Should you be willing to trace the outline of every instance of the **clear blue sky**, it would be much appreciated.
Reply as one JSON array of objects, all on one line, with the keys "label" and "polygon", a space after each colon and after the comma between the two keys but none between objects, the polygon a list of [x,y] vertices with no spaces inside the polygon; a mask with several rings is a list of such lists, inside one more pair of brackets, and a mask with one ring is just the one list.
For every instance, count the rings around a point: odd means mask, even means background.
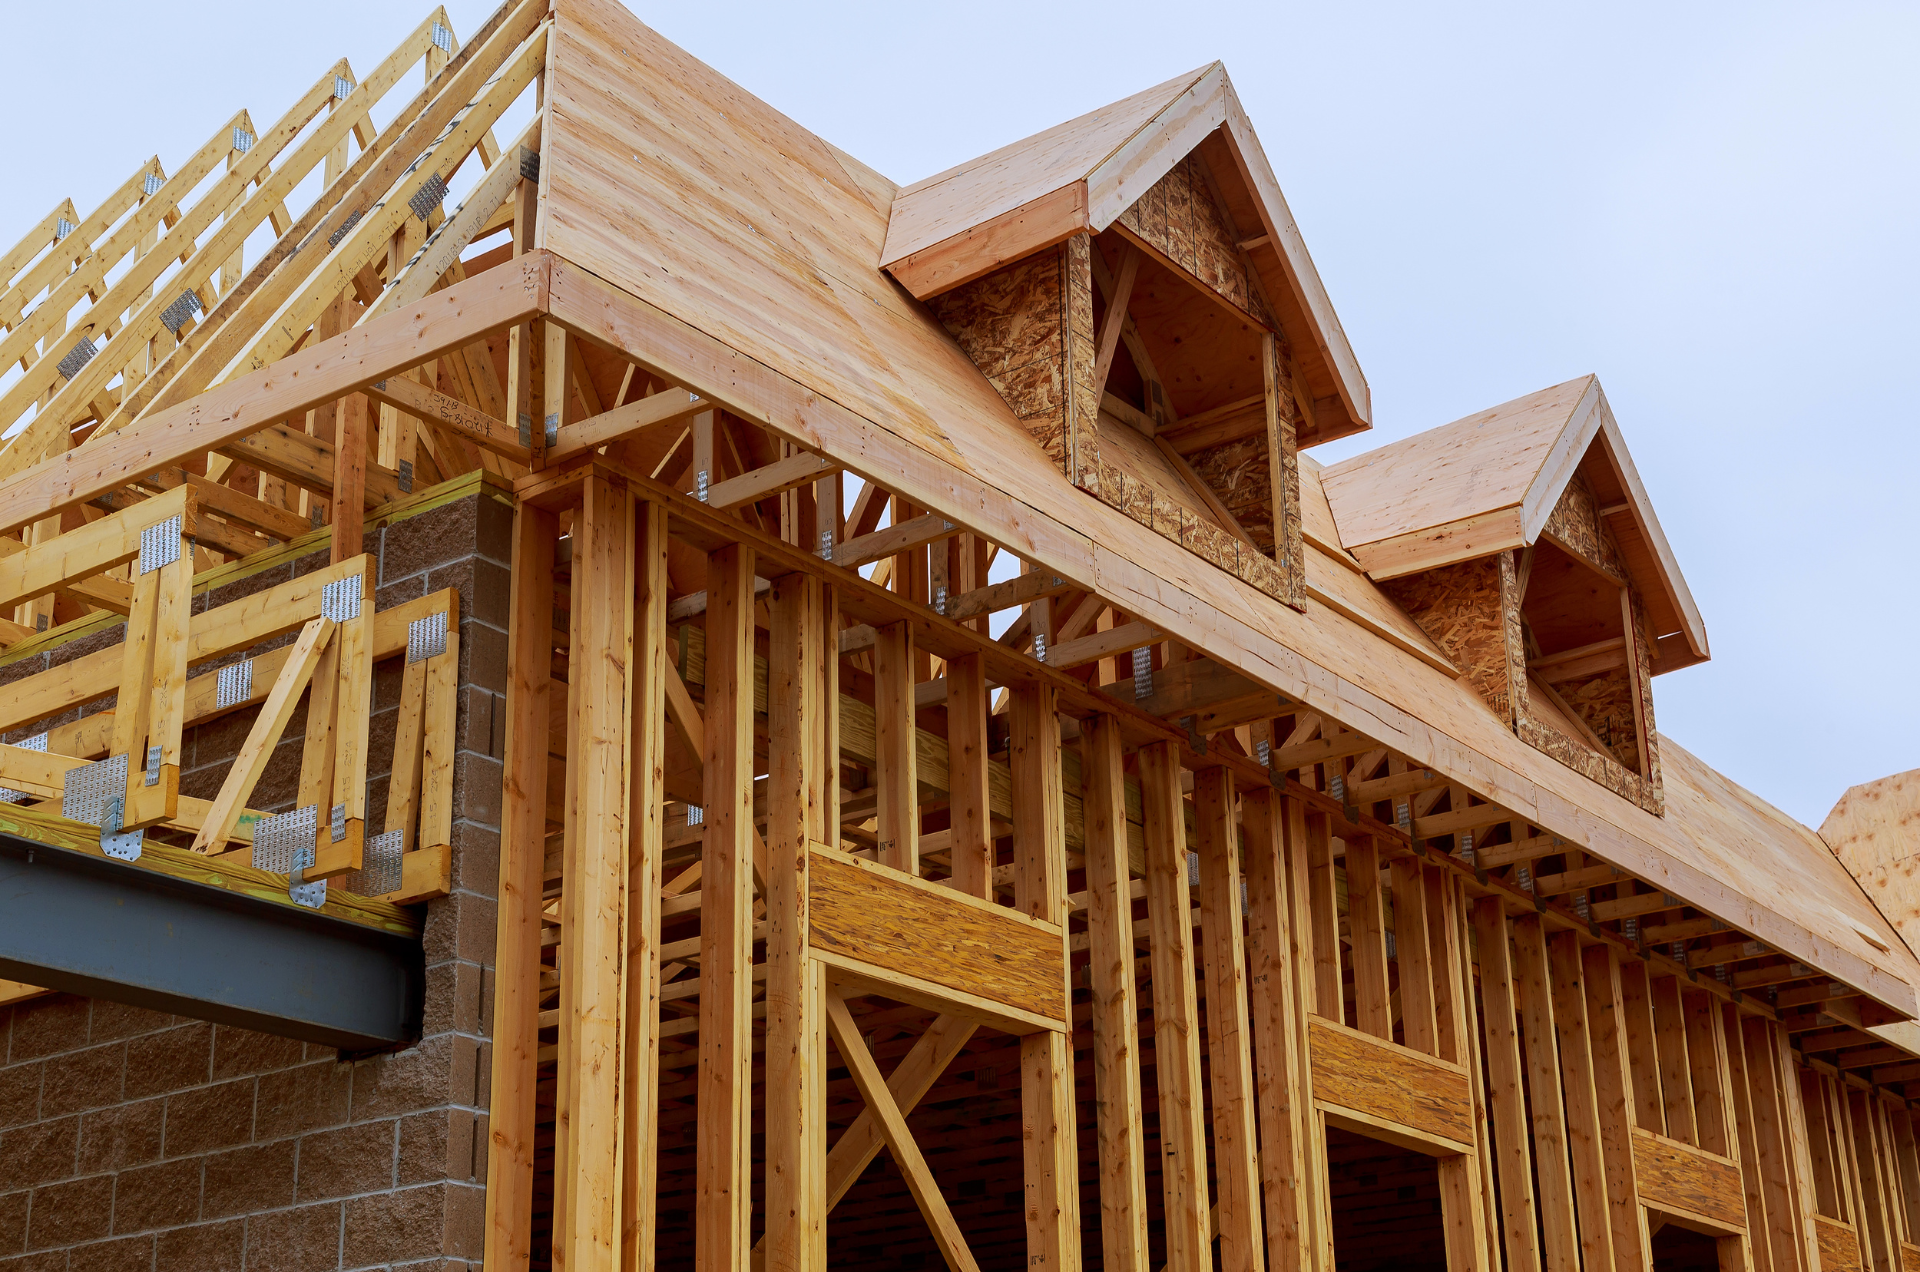
[{"label": "clear blue sky", "polygon": [[[1238,1],[1187,6],[992,1],[963,6],[676,4],[636,10],[675,41],[896,181],[909,181],[1216,58],[1227,62],[1373,388],[1374,433],[1316,452],[1328,461],[1591,370],[1600,376],[1708,625],[1714,661],[1656,682],[1658,721],[1667,734],[1801,819],[1817,824],[1846,785],[1920,765],[1915,558],[1920,452],[1910,391],[1920,326],[1920,7],[1890,4],[1320,5]],[[337,55],[367,69],[429,10],[364,0],[286,7],[222,1],[185,7],[120,4],[24,7],[10,16],[16,48],[11,177],[0,185],[0,239],[7,243],[67,193],[84,211],[150,153],[173,167],[241,104],[266,124]],[[448,6],[457,31],[472,31],[490,6],[461,0]]]}]

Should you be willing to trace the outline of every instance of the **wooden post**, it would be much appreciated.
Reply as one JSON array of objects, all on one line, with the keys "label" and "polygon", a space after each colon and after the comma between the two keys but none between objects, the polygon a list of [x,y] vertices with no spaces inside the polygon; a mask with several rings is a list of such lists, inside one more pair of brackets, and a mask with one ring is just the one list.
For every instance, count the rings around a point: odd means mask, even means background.
[{"label": "wooden post", "polygon": [[1386,954],[1383,902],[1377,845],[1370,835],[1359,834],[1345,840],[1351,942],[1354,968],[1355,1026],[1362,1031],[1390,1041],[1392,1037],[1391,999]]},{"label": "wooden post", "polygon": [[365,513],[365,469],[368,451],[368,401],[364,394],[352,393],[342,399],[334,445],[335,468],[331,504],[331,564],[337,564],[363,555],[363,521]]},{"label": "wooden post", "polygon": [[1738,1157],[1731,1099],[1727,1081],[1728,1061],[1718,1010],[1718,1000],[1703,990],[1691,990],[1682,995],[1691,1086],[1693,1092],[1698,1146],[1728,1158]]},{"label": "wooden post", "polygon": [[[1329,825],[1325,814],[1309,814],[1301,800],[1287,798],[1282,801],[1292,939],[1290,975],[1298,1006],[1295,1059],[1298,1084],[1290,1087],[1285,1097],[1296,1104],[1302,1129],[1301,1154],[1306,1169],[1300,1183],[1307,1223],[1303,1238],[1307,1257],[1304,1266],[1319,1272],[1332,1272],[1335,1265],[1325,1115],[1311,1104],[1313,1073],[1312,1053],[1305,1017],[1321,1011],[1318,984],[1321,966],[1316,949],[1318,929],[1313,897],[1320,881],[1311,863],[1314,844],[1318,843],[1320,859],[1327,862],[1324,880],[1328,905],[1332,904]],[[1332,963],[1336,991],[1332,1003],[1335,1019],[1339,1017],[1337,920]]]},{"label": "wooden post", "polygon": [[661,978],[659,943],[664,828],[665,684],[672,672],[667,665],[668,517],[666,505],[642,502],[636,506],[634,636],[631,699],[628,820],[630,843],[627,903],[626,1035],[623,1056],[622,1110],[624,1123],[623,1191],[620,1256],[621,1272],[641,1272],[652,1267],[656,1225],[655,1199],[658,1164],[659,1000]]},{"label": "wooden post", "polygon": [[[1072,1036],[1049,1030],[1023,1036],[1020,1040],[1026,1181],[1027,1265],[1029,1272],[1079,1272],[1080,1234]],[[1064,797],[1059,724],[1052,687],[1025,684],[1012,689],[1010,749],[1013,810],[1016,908],[1029,917],[1067,927]]]},{"label": "wooden post", "polygon": [[823,616],[823,582],[810,575],[794,574],[775,579],[769,597],[771,626],[768,657],[767,990],[766,1090],[778,1093],[765,1101],[766,1177],[766,1266],[774,1272],[826,1272],[825,969],[808,952],[809,845],[824,840],[824,751],[819,719],[826,711],[823,650],[830,636]]},{"label": "wooden post", "polygon": [[1664,1135],[1666,1126],[1654,1032],[1650,983],[1646,964],[1638,960],[1620,963],[1618,970],[1630,1076],[1632,1080],[1637,1126]]},{"label": "wooden post", "polygon": [[1697,1145],[1685,1020],[1681,1007],[1678,976],[1650,977],[1650,996],[1653,1008],[1655,1049],[1658,1061],[1668,1136]]},{"label": "wooden post", "polygon": [[[950,831],[950,871],[956,887],[970,895],[990,898],[994,848],[989,816],[988,699],[982,656],[975,654],[949,660],[946,670]],[[1121,823],[1122,850],[1124,855],[1124,817]]]},{"label": "wooden post", "polygon": [[554,559],[558,530],[554,514],[524,502],[516,510],[512,551],[502,833],[500,850],[486,1208],[485,1266],[508,1272],[526,1272],[531,1253],[544,858],[546,821]]},{"label": "wooden post", "polygon": [[1425,1054],[1439,1056],[1439,1031],[1434,988],[1434,967],[1422,867],[1417,858],[1397,858],[1389,868],[1394,907],[1395,951],[1400,970],[1399,994],[1405,1046]]},{"label": "wooden post", "polygon": [[[543,340],[542,323],[530,322],[515,325],[509,329],[507,365],[507,426],[518,431],[532,449],[534,469],[544,468],[544,430],[536,424],[534,413],[543,396],[538,384],[537,347]],[[512,255],[516,258],[535,248],[538,204],[538,182],[524,179],[516,185],[513,198],[515,217],[512,238]]]},{"label": "wooden post", "polygon": [[1594,944],[1581,952],[1590,1042],[1615,1263],[1618,1272],[1653,1272],[1649,1232],[1639,1198],[1633,1148],[1633,1129],[1636,1124],[1635,1096],[1628,1070],[1628,1058],[1618,951],[1610,945]]},{"label": "wooden post", "polygon": [[731,1272],[745,1265],[749,1252],[750,1166],[753,855],[754,555],[750,547],[732,543],[709,554],[704,775],[705,826],[701,884],[701,964],[695,1217],[696,1268],[703,1272]]},{"label": "wooden post", "polygon": [[1512,921],[1519,1020],[1524,1035],[1543,1240],[1542,1257],[1547,1272],[1576,1272],[1581,1268],[1579,1239],[1574,1210],[1573,1180],[1569,1168],[1566,1112],[1562,1103],[1560,1058],[1557,1052],[1554,1015],[1546,942],[1540,917],[1527,914]]},{"label": "wooden post", "polygon": [[1790,1123],[1769,1022],[1748,1017],[1740,1022],[1754,1115],[1755,1136],[1766,1199],[1765,1212],[1769,1226],[1768,1239],[1774,1272],[1812,1272],[1818,1265],[1809,1207],[1802,1206],[1812,1187],[1810,1169],[1798,1161],[1793,1137],[1804,1133]]},{"label": "wooden post", "polygon": [[1305,858],[1308,885],[1306,907],[1310,923],[1314,1000],[1308,1009],[1330,1020],[1344,1024],[1344,991],[1335,877],[1329,819],[1325,813],[1309,812],[1304,816]]},{"label": "wooden post", "polygon": [[1218,1176],[1217,1219],[1221,1272],[1253,1272],[1264,1265],[1254,1086],[1251,1064],[1251,1025],[1248,1018],[1238,828],[1234,814],[1234,786],[1229,772],[1212,766],[1195,773],[1196,834],[1201,888],[1202,933],[1205,945],[1206,1011],[1215,1168]]},{"label": "wooden post", "polygon": [[1585,1268],[1614,1267],[1602,1136],[1578,933],[1563,930],[1548,941],[1554,1018],[1568,1141],[1575,1187],[1580,1245]]},{"label": "wooden post", "polygon": [[911,626],[903,620],[876,629],[874,652],[875,748],[874,782],[878,793],[876,812],[880,862],[917,876],[919,825],[914,643]]},{"label": "wooden post", "polygon": [[556,1205],[554,1232],[569,1272],[610,1272],[619,1267],[623,1165],[621,1091],[626,962],[625,897],[628,874],[628,749],[631,726],[630,667],[633,655],[634,541],[633,498],[625,486],[592,474],[585,479],[573,529],[572,640],[568,707],[576,723],[568,763],[568,802],[565,858],[567,906],[561,936],[566,965],[561,984],[559,1065],[569,1074],[565,1110],[567,1133],[565,1206]]},{"label": "wooden post", "polygon": [[[1119,1272],[1149,1272],[1141,1084],[1138,1049],[1139,1013],[1136,988],[1123,761],[1118,721],[1104,713],[1088,721],[1083,728],[1084,800],[1092,1018],[1100,1178],[1102,1264]],[[948,663],[950,704],[957,663]],[[949,757],[960,751],[949,736]],[[959,848],[955,848],[955,876],[959,877]],[[978,656],[960,660],[978,666]],[[950,731],[955,718],[949,706]]]},{"label": "wooden post", "polygon": [[1299,817],[1299,804],[1268,790],[1253,790],[1242,795],[1248,916],[1248,983],[1256,1063],[1254,1067],[1261,1139],[1260,1163],[1265,1205],[1265,1233],[1268,1263],[1273,1272],[1305,1272],[1312,1264],[1308,1210],[1308,1156],[1318,1152],[1311,1140],[1309,1077],[1302,1063],[1305,1020],[1294,978],[1300,965],[1288,888],[1290,846],[1283,829],[1290,817]]},{"label": "wooden post", "polygon": [[[1738,1137],[1740,1162],[1753,1262],[1756,1272],[1767,1272],[1775,1267],[1773,1221],[1768,1208],[1767,1187],[1760,1146],[1761,1127],[1754,1099],[1739,1006],[1729,1003],[1721,1006],[1728,1059],[1728,1079]],[[1789,1264],[1780,1272],[1791,1272]]]},{"label": "wooden post", "polygon": [[1472,917],[1478,937],[1484,1039],[1495,1147],[1499,1163],[1500,1203],[1508,1272],[1539,1272],[1541,1264],[1533,1183],[1532,1148],[1527,1122],[1522,1059],[1515,1010],[1514,980],[1507,920],[1500,897],[1490,895],[1475,902]]},{"label": "wooden post", "polygon": [[1177,755],[1171,742],[1159,741],[1140,748],[1138,764],[1143,807],[1148,910],[1150,927],[1154,1058],[1158,1092],[1163,1198],[1166,1227],[1167,1267],[1173,1272],[1204,1272],[1212,1267],[1204,1097],[1201,1072],[1183,796]]}]

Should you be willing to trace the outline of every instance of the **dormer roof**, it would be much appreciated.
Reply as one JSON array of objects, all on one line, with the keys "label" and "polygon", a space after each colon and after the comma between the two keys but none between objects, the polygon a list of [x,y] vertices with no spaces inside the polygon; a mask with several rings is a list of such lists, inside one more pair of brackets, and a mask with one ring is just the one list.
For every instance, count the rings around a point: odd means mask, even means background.
[{"label": "dormer roof", "polygon": [[1399,577],[1536,543],[1575,474],[1584,474],[1599,498],[1602,512],[1660,637],[1653,670],[1662,673],[1709,657],[1705,626],[1642,484],[1597,377],[1588,374],[1328,466],[1323,481],[1343,545],[1376,581]]},{"label": "dormer roof", "polygon": [[1216,62],[902,188],[893,201],[879,264],[918,299],[927,300],[1079,233],[1105,231],[1176,165],[1197,149],[1209,158],[1211,171],[1283,334],[1295,352],[1312,399],[1314,426],[1302,443],[1315,444],[1371,427],[1369,388],[1268,162],[1222,65]]}]

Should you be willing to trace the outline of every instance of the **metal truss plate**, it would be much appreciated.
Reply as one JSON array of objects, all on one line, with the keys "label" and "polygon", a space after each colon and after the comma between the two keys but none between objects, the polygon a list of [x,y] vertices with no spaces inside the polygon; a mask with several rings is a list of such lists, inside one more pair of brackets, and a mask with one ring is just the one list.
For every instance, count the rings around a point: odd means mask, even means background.
[{"label": "metal truss plate", "polygon": [[402,493],[411,493],[413,488],[414,474],[414,466],[411,460],[401,459],[398,462],[398,476],[397,485]]},{"label": "metal truss plate", "polygon": [[529,413],[521,411],[518,415],[517,428],[519,446],[525,449],[530,449],[532,444],[531,421]]},{"label": "metal truss plate", "polygon": [[158,745],[150,745],[147,753],[144,777],[144,784],[149,787],[158,785],[163,756],[163,748]]},{"label": "metal truss plate", "polygon": [[362,869],[343,879],[343,886],[347,891],[363,896],[379,896],[396,891],[401,886],[403,838],[401,830],[392,830],[368,839],[364,845]]},{"label": "metal truss plate", "polygon": [[[48,734],[44,732],[11,744],[22,749],[32,750],[44,753],[48,748]],[[34,799],[33,795],[27,793],[0,787],[0,803],[19,803]]]},{"label": "metal truss plate", "polygon": [[346,830],[346,808],[344,803],[335,803],[330,810],[330,837],[333,842],[339,842],[345,838]]},{"label": "metal truss plate", "polygon": [[179,561],[181,552],[182,518],[176,515],[142,530],[141,534],[138,573],[145,574]]},{"label": "metal truss plate", "polygon": [[58,363],[56,369],[65,380],[71,380],[98,354],[98,348],[90,337],[82,336]]},{"label": "metal truss plate", "polygon": [[432,212],[443,203],[448,191],[445,180],[436,172],[429,175],[418,190],[408,200],[408,206],[423,222],[427,221]]},{"label": "metal truss plate", "polygon": [[62,217],[57,220],[55,231],[56,242],[62,240],[73,233],[77,227],[71,222]]},{"label": "metal truss plate", "polygon": [[448,614],[444,611],[439,611],[410,622],[408,627],[407,660],[409,664],[419,662],[445,653],[447,648],[448,626]]},{"label": "metal truss plate", "polygon": [[307,805],[285,813],[262,819],[254,824],[252,862],[254,868],[280,874],[291,874],[312,865],[317,821],[317,806]]},{"label": "metal truss plate", "polygon": [[547,414],[544,421],[544,430],[545,444],[548,449],[557,448],[558,441],[559,419],[558,414]]},{"label": "metal truss plate", "polygon": [[434,46],[444,52],[452,53],[453,37],[449,28],[435,20],[431,27],[431,40]]},{"label": "metal truss plate", "polygon": [[326,905],[328,881],[323,879],[309,883],[290,884],[289,895],[294,902],[306,908],[318,909]]},{"label": "metal truss plate", "polygon": [[522,179],[538,184],[540,174],[540,153],[522,147],[519,157],[519,166]]},{"label": "metal truss plate", "polygon": [[109,801],[124,800],[128,775],[128,755],[121,753],[96,762],[69,770],[65,776],[62,798],[62,817],[96,826],[103,826]]},{"label": "metal truss plate", "polygon": [[335,622],[343,622],[359,618],[362,609],[363,575],[355,575],[323,585],[321,612],[323,616]]},{"label": "metal truss plate", "polygon": [[233,129],[232,142],[232,149],[237,152],[244,153],[249,152],[256,142],[256,135],[237,126]]},{"label": "metal truss plate", "polygon": [[356,210],[330,235],[327,241],[330,250],[338,247],[339,243],[351,232],[354,227],[362,218],[362,213]]},{"label": "metal truss plate", "polygon": [[197,294],[189,288],[162,311],[160,317],[163,324],[177,338],[185,322],[203,310],[203,306]]},{"label": "metal truss plate", "polygon": [[224,709],[249,701],[253,692],[253,661],[248,659],[218,669],[216,689],[216,709]]},{"label": "metal truss plate", "polygon": [[354,82],[336,74],[334,81],[334,99],[339,100],[345,100],[350,96],[355,87]]},{"label": "metal truss plate", "polygon": [[165,183],[157,172],[148,172],[143,179],[143,192],[149,197],[158,193]]}]

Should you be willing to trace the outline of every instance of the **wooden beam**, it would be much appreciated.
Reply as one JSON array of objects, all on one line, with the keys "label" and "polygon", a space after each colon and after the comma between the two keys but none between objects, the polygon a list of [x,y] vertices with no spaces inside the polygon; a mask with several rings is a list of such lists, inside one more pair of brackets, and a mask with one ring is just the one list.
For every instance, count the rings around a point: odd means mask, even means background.
[{"label": "wooden beam", "polygon": [[569,748],[562,947],[560,1065],[567,1078],[560,1115],[565,1124],[565,1154],[556,1153],[556,1170],[566,1170],[565,1189],[556,1194],[554,1229],[569,1268],[613,1272],[620,1266],[622,1229],[620,1177],[624,1154],[621,1092],[626,956],[625,933],[631,801],[629,782],[635,570],[634,498],[624,486],[593,475],[585,481],[573,525],[572,639],[569,698],[572,732]]},{"label": "wooden beam", "polygon": [[1119,724],[1111,716],[1098,715],[1083,728],[1085,848],[1097,1135],[1100,1168],[1101,1250],[1103,1263],[1120,1272],[1149,1272],[1149,1259],[1141,1081],[1138,1051],[1139,1009],[1134,967],[1131,879],[1128,864],[1125,778]]},{"label": "wooden beam", "polygon": [[[1048,1029],[1021,1036],[1020,1045],[1027,1244],[1027,1267],[1035,1272],[1073,1272],[1079,1265],[1080,1225],[1073,1044],[1071,1034]],[[1016,685],[1012,692],[1009,743],[1013,806],[1015,908],[1027,916],[1058,926],[1064,942],[1068,916],[1064,797],[1057,695],[1052,685]],[[1071,1001],[1062,958],[1063,1001]]]},{"label": "wooden beam", "polygon": [[531,1253],[541,959],[540,951],[551,688],[554,560],[559,532],[554,514],[524,501],[516,508],[512,548],[501,844],[499,870],[486,1207],[485,1265],[524,1271]]},{"label": "wooden beam", "polygon": [[1391,997],[1385,943],[1384,895],[1380,877],[1378,845],[1372,836],[1362,834],[1346,838],[1346,874],[1354,974],[1355,1028],[1388,1041],[1392,1039]]},{"label": "wooden beam", "polygon": [[1542,1261],[1547,1272],[1578,1272],[1582,1268],[1580,1239],[1575,1214],[1574,1183],[1569,1164],[1569,1134],[1561,1090],[1561,1063],[1558,1052],[1546,937],[1539,915],[1525,915],[1510,923],[1513,940],[1518,1011],[1525,1044],[1542,1237]]},{"label": "wooden beam", "polygon": [[1164,638],[1161,632],[1144,623],[1130,622],[1113,628],[1062,641],[1048,649],[1046,663],[1060,669],[1069,669],[1155,643]]},{"label": "wooden beam", "polygon": [[364,391],[373,400],[446,429],[478,447],[522,464],[531,463],[531,449],[520,444],[517,427],[455,397],[438,392],[402,375],[395,375],[368,385]]},{"label": "wooden beam", "polygon": [[1184,805],[1177,752],[1169,743],[1157,742],[1140,749],[1138,759],[1145,833],[1155,1067],[1158,1095],[1163,1199],[1168,1267],[1196,1270],[1211,1265],[1206,1126],[1199,1051],[1199,1025],[1189,891]]},{"label": "wooden beam", "polygon": [[1343,1023],[1344,995],[1336,879],[1330,818],[1325,812],[1315,810],[1304,814],[1305,854],[1308,894],[1303,907],[1311,921],[1310,944],[1313,966],[1311,1011],[1337,1023]]},{"label": "wooden beam", "polygon": [[704,779],[705,830],[701,890],[701,970],[695,1228],[696,1261],[703,1268],[736,1268],[747,1261],[752,1200],[749,1183],[752,1081],[753,792],[754,752],[754,553],[750,547],[732,543],[709,554]]},{"label": "wooden beam", "polygon": [[[949,871],[956,887],[967,894],[990,899],[995,856],[990,815],[990,785],[988,695],[982,656],[975,654],[949,660],[946,667],[946,694],[949,802]],[[1124,817],[1119,825],[1124,841]]]},{"label": "wooden beam", "polygon": [[196,852],[221,853],[233,835],[234,826],[301,698],[335,626],[324,616],[309,621],[301,631],[230,768],[192,846]]},{"label": "wooden beam", "polygon": [[1649,976],[1654,1020],[1654,1044],[1659,1066],[1667,1135],[1690,1144],[1697,1143],[1685,1020],[1680,1001],[1679,978],[1672,976]]},{"label": "wooden beam", "polygon": [[832,560],[835,565],[851,570],[940,541],[962,532],[962,527],[936,514],[926,514],[844,542],[834,547]]},{"label": "wooden beam", "polygon": [[1584,1268],[1615,1267],[1600,1109],[1597,1095],[1578,933],[1566,930],[1553,935],[1548,942],[1553,1001],[1553,1018],[1561,1067],[1561,1081],[1579,1224],[1579,1239]]},{"label": "wooden beam", "polygon": [[660,928],[664,834],[665,705],[667,686],[679,680],[668,661],[666,611],[670,586],[668,513],[664,505],[650,501],[635,504],[633,645],[628,767],[629,798],[628,815],[629,861],[626,902],[626,1010],[622,1066],[621,1267],[643,1266],[654,1250],[659,1147],[658,1106],[661,971]]},{"label": "wooden beam", "polygon": [[1265,1267],[1251,1047],[1252,1030],[1248,1012],[1239,845],[1232,777],[1222,768],[1210,767],[1195,773],[1195,819],[1200,878],[1202,935],[1206,949],[1204,964],[1214,1160],[1217,1181],[1216,1228],[1221,1272],[1254,1272]]},{"label": "wooden beam", "polygon": [[873,775],[878,794],[876,831],[882,863],[911,874],[919,874],[918,845],[920,826],[914,679],[914,644],[911,626],[903,621],[877,629],[874,656],[875,735],[877,760]]},{"label": "wooden beam", "polygon": [[1654,1272],[1646,1215],[1640,1201],[1633,1148],[1636,1114],[1635,1093],[1629,1071],[1628,1047],[1618,951],[1607,945],[1592,944],[1579,951],[1589,1036],[1615,1266],[1621,1272]]},{"label": "wooden beam", "polygon": [[[1260,1159],[1267,1261],[1273,1272],[1306,1272],[1311,1265],[1308,1158],[1322,1152],[1313,1141],[1309,1108],[1299,1094],[1310,1088],[1303,1064],[1305,1013],[1296,979],[1311,962],[1304,925],[1296,925],[1290,886],[1290,854],[1304,854],[1301,805],[1269,790],[1255,789],[1242,796],[1242,820],[1246,839],[1247,960],[1261,1148]],[[1286,834],[1290,818],[1295,825],[1294,834]]]},{"label": "wooden beam", "polygon": [[757,502],[810,483],[839,466],[831,461],[810,452],[801,452],[718,483],[709,488],[707,501],[711,507],[728,509]]},{"label": "wooden beam", "polygon": [[826,992],[824,965],[808,955],[811,844],[831,837],[825,819],[824,785],[832,778],[826,762],[823,725],[829,702],[824,681],[832,624],[826,616],[825,586],[815,577],[793,573],[775,580],[769,596],[767,842],[767,1035],[765,1087],[779,1096],[766,1101],[766,1249],[769,1266],[789,1272],[826,1272],[827,1152],[825,1056]]},{"label": "wooden beam", "polygon": [[952,1272],[978,1272],[966,1242],[866,1044],[839,993],[829,989],[825,1001],[827,1027],[868,1111],[872,1113],[946,1264]]},{"label": "wooden beam", "polygon": [[1113,286],[1107,293],[1107,310],[1097,338],[1093,382],[1095,401],[1103,393],[1127,318],[1127,313],[1132,291],[1139,272],[1142,253],[1129,243],[1124,245],[1122,262]]},{"label": "wooden beam", "polygon": [[546,452],[548,465],[564,464],[604,446],[626,440],[649,429],[683,423],[697,415],[713,412],[713,403],[683,389],[669,387],[646,397],[580,421],[560,425],[556,444]]},{"label": "wooden beam", "polygon": [[1389,869],[1394,915],[1395,946],[1399,970],[1399,996],[1404,1045],[1425,1054],[1439,1056],[1439,1025],[1435,996],[1435,968],[1429,931],[1430,916],[1426,913],[1426,893],[1421,864],[1416,858],[1395,858]]},{"label": "wooden beam", "polygon": [[1502,901],[1495,895],[1476,900],[1471,914],[1478,938],[1481,999],[1490,1106],[1499,1171],[1501,1216],[1507,1272],[1540,1272],[1542,1264],[1535,1201],[1531,1138],[1527,1123],[1523,1062],[1516,1016],[1515,982],[1507,920]]}]

